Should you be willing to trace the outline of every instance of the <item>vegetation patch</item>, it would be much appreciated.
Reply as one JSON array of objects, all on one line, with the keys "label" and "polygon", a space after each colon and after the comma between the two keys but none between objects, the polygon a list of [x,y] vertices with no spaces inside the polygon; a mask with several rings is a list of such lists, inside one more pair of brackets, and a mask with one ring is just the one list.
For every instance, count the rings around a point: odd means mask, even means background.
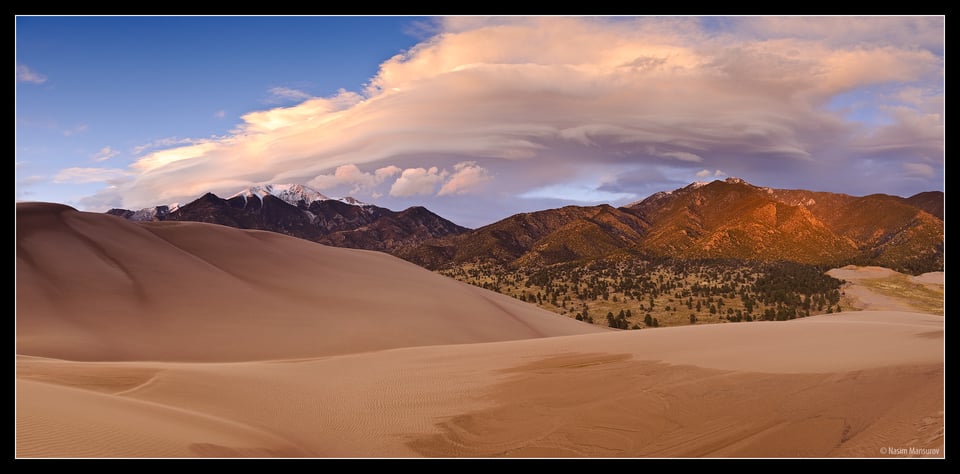
[{"label": "vegetation patch", "polygon": [[735,260],[686,260],[622,256],[612,258],[517,269],[491,263],[469,263],[454,265],[439,272],[445,275],[478,286],[502,293],[576,319],[621,329],[639,329],[692,324],[783,320],[841,311],[841,281],[824,274],[825,268],[789,262],[758,262]]},{"label": "vegetation patch", "polygon": [[910,280],[907,275],[898,274],[883,278],[858,280],[857,284],[863,286],[886,296],[903,300],[921,312],[940,315],[944,315],[944,293],[930,288],[926,285],[916,283]]}]

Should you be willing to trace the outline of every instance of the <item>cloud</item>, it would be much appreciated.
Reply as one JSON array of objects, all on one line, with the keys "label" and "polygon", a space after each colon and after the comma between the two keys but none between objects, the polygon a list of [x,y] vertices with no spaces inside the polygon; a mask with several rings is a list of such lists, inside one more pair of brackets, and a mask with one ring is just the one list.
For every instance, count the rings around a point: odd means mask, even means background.
[{"label": "cloud", "polygon": [[53,183],[74,183],[76,184],[101,182],[116,185],[125,182],[131,174],[126,171],[113,168],[90,168],[74,167],[61,170],[53,179]]},{"label": "cloud", "polygon": [[935,172],[932,166],[922,163],[904,163],[902,167],[908,177],[928,178],[932,178],[935,176]]},{"label": "cloud", "polygon": [[695,176],[699,178],[704,178],[712,176],[715,177],[725,176],[726,173],[718,169],[711,172],[711,171],[707,169],[703,169],[695,173]]},{"label": "cloud", "polygon": [[848,47],[866,44],[875,45],[895,45],[936,49],[942,49],[944,45],[944,31],[945,19],[941,16],[918,16],[906,17],[888,16],[884,17],[872,16],[840,16],[792,17],[759,16],[741,18],[737,24],[742,31],[749,31],[761,38],[801,38],[807,40],[824,42],[830,45]]},{"label": "cloud", "polygon": [[322,174],[315,177],[307,183],[310,186],[322,190],[330,189],[343,185],[348,185],[352,187],[349,193],[354,194],[365,190],[369,190],[382,183],[388,178],[401,173],[401,168],[392,165],[376,169],[373,173],[362,172],[355,164],[346,164],[338,167],[333,174]]},{"label": "cloud", "polygon": [[274,104],[289,102],[300,102],[311,98],[312,96],[309,94],[300,90],[286,87],[274,87],[269,90],[270,96],[266,101],[267,103]]},{"label": "cloud", "polygon": [[404,170],[399,178],[395,181],[390,190],[390,196],[402,197],[417,195],[428,195],[433,193],[437,185],[442,182],[447,175],[446,170],[441,171],[435,166],[428,169],[422,168],[409,168]]},{"label": "cloud", "polygon": [[109,145],[99,150],[92,158],[93,161],[100,162],[108,160],[118,155],[120,153],[117,151],[112,149]]},{"label": "cloud", "polygon": [[216,118],[221,119],[225,117],[226,115],[226,111],[224,110],[218,110],[214,112],[213,116]]},{"label": "cloud", "polygon": [[133,147],[131,151],[135,155],[139,155],[147,151],[152,149],[173,147],[179,145],[183,145],[201,143],[205,141],[204,139],[198,139],[170,137],[166,137],[164,138],[160,138],[144,144]]},{"label": "cloud", "polygon": [[454,171],[438,192],[438,196],[453,194],[467,194],[479,190],[481,187],[492,179],[487,170],[480,166],[474,161],[457,163],[454,167]]},{"label": "cloud", "polygon": [[64,136],[72,136],[80,134],[88,131],[89,127],[87,124],[79,124],[75,126],[67,129],[62,132]]},{"label": "cloud", "polygon": [[27,66],[22,64],[16,64],[16,73],[17,81],[35,84],[41,84],[47,82],[47,77],[33,70]]},{"label": "cloud", "polygon": [[[942,166],[944,144],[942,20],[892,17],[852,18],[849,30],[841,20],[814,18],[729,18],[719,28],[697,18],[459,17],[436,21],[440,32],[383,62],[363,90],[342,90],[328,97],[315,97],[296,89],[277,87],[270,90],[274,103],[298,103],[245,114],[230,134],[147,151],[130,168],[130,181],[101,192],[119,197],[130,207],[194,198],[204,191],[233,192],[246,185],[269,182],[302,182],[382,194],[387,204],[394,198],[418,196],[428,204],[458,200],[461,193],[475,193],[496,176],[497,213],[509,213],[515,197],[537,189],[590,189],[628,195],[646,192],[653,186],[625,178],[631,170],[660,170],[664,186],[704,170],[716,177],[717,169],[768,186],[803,187],[852,193],[911,192],[940,186],[937,169],[932,178],[892,181],[862,180],[858,172],[882,169],[902,178],[907,162]],[[831,105],[848,93],[864,97],[877,120],[862,120]],[[388,164],[398,169],[378,182],[376,170]]]},{"label": "cloud", "polygon": [[704,159],[697,154],[685,151],[657,151],[655,147],[650,147],[649,152],[651,155],[668,158],[694,163],[700,163]]}]

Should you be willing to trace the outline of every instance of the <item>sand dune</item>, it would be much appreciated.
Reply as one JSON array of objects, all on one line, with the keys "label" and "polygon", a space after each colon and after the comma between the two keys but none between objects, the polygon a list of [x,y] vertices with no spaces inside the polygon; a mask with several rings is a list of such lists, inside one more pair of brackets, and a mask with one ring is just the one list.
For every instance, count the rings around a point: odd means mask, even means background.
[{"label": "sand dune", "polygon": [[[95,363],[21,357],[18,368],[20,404],[18,408],[18,453],[78,456],[93,454],[120,456],[143,456],[145,446],[155,447],[151,455],[434,456],[883,456],[879,448],[906,447],[943,450],[943,318],[912,313],[870,312],[814,317],[797,321],[697,326],[478,344],[417,347],[306,360],[233,363]],[[74,426],[93,409],[73,402],[80,389],[96,397],[98,412],[128,416],[138,408],[168,407],[190,421],[160,430],[149,423],[101,426],[63,438],[49,435]],[[107,433],[130,433],[128,437],[107,442]],[[162,440],[145,439],[159,432],[167,434]],[[117,401],[116,407],[104,402],[110,396]],[[137,420],[155,416],[147,410]]]},{"label": "sand dune", "polygon": [[63,205],[33,203],[17,203],[17,353],[75,360],[131,360],[232,361],[306,357],[431,344],[472,343],[598,332],[606,329],[575,321],[498,294],[463,284],[378,252],[333,248],[273,233],[241,230],[208,224],[172,222],[138,224],[107,215],[78,212]]},{"label": "sand dune", "polygon": [[18,205],[16,455],[27,457],[319,457],[496,456],[513,457],[838,456],[943,456],[943,317],[895,311],[853,312],[782,322],[736,323],[612,332],[544,312],[522,302],[457,283],[385,255],[326,247],[277,235],[201,224],[138,224],[50,205]]}]

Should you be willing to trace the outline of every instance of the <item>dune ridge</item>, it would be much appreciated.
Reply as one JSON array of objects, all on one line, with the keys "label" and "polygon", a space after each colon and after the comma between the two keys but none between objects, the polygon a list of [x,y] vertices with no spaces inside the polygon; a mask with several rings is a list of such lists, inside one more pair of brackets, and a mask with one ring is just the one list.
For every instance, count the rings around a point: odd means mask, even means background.
[{"label": "dune ridge", "polygon": [[134,360],[233,361],[307,357],[421,345],[483,342],[596,332],[606,329],[574,321],[503,296],[442,277],[407,262],[376,252],[328,247],[269,232],[239,230],[218,225],[182,222],[133,223],[113,216],[79,212],[61,205],[20,202],[17,206],[17,353],[75,360]]}]

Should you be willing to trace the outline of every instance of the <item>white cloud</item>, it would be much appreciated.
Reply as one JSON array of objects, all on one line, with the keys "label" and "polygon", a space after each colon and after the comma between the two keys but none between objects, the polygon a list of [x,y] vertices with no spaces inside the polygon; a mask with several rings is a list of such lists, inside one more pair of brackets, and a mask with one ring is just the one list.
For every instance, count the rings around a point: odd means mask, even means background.
[{"label": "white cloud", "polygon": [[390,196],[402,197],[417,195],[428,195],[433,193],[439,183],[441,183],[448,174],[446,170],[441,171],[435,166],[428,169],[422,168],[409,168],[404,170],[399,178],[395,181],[390,190]]},{"label": "white cloud", "polygon": [[119,151],[113,150],[110,146],[106,146],[101,149],[95,154],[91,157],[93,161],[100,162],[108,160],[118,155]]},{"label": "white cloud", "polygon": [[47,78],[46,76],[33,70],[27,66],[22,64],[16,64],[16,73],[17,81],[36,84],[41,84],[46,82]]},{"label": "white cloud", "polygon": [[703,178],[712,176],[717,177],[725,176],[727,174],[719,169],[712,171],[707,169],[703,169],[695,173],[695,176],[699,178]]},{"label": "white cloud", "polygon": [[130,173],[121,169],[109,168],[90,168],[74,167],[61,170],[53,179],[53,183],[88,183],[103,182],[108,184],[115,185],[125,182],[129,178]]},{"label": "white cloud", "polygon": [[152,149],[173,147],[179,145],[184,145],[201,143],[205,141],[204,139],[197,139],[185,138],[181,139],[176,137],[165,137],[132,148],[132,153],[135,155],[139,155],[147,151]]},{"label": "white cloud", "polygon": [[401,168],[392,165],[376,169],[373,173],[362,172],[355,164],[346,164],[338,167],[333,174],[323,174],[315,177],[307,183],[310,186],[321,190],[333,188],[342,185],[347,185],[352,186],[349,194],[355,194],[361,191],[369,190],[382,183],[388,178],[401,173]]},{"label": "white cloud", "polygon": [[226,115],[226,111],[224,110],[218,110],[214,112],[213,116],[216,118],[221,119],[225,117]]},{"label": "white cloud", "polygon": [[303,91],[296,89],[285,87],[274,87],[269,90],[270,96],[266,101],[269,103],[274,104],[288,102],[300,102],[311,98],[311,95]]},{"label": "white cloud", "polygon": [[492,179],[487,170],[480,166],[474,161],[457,163],[454,167],[454,171],[446,183],[445,182],[438,193],[439,196],[450,194],[465,194],[475,192]]}]

